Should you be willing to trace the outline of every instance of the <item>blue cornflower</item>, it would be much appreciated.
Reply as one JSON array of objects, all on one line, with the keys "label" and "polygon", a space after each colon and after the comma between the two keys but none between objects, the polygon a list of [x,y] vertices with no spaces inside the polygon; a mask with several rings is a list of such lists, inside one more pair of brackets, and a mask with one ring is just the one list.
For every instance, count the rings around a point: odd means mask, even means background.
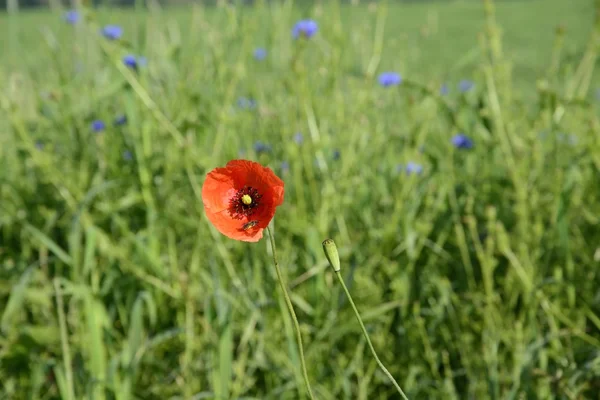
[{"label": "blue cornflower", "polygon": [[253,99],[244,97],[240,97],[239,99],[238,97],[237,103],[238,107],[244,109],[252,109],[256,108],[257,104],[257,102]]},{"label": "blue cornflower", "polygon": [[121,126],[126,124],[127,123],[127,119],[126,115],[120,115],[115,118],[114,123],[115,126]]},{"label": "blue cornflower", "polygon": [[280,167],[281,169],[284,173],[289,171],[290,167],[290,165],[288,161],[282,161]]},{"label": "blue cornflower", "polygon": [[418,164],[414,162],[408,162],[406,166],[406,171],[407,175],[411,175],[412,173],[417,174],[417,175],[422,173],[423,169],[422,165]]},{"label": "blue cornflower", "polygon": [[123,63],[127,66],[131,68],[137,68],[137,60],[135,56],[130,54],[129,54],[123,57]]},{"label": "blue cornflower", "polygon": [[256,60],[260,61],[264,60],[267,56],[267,50],[264,48],[256,48],[253,53],[254,57]]},{"label": "blue cornflower", "polygon": [[442,84],[442,86],[440,88],[440,95],[443,96],[447,95],[449,92],[449,88],[447,84]]},{"label": "blue cornflower", "polygon": [[102,33],[104,37],[110,40],[115,40],[120,39],[123,33],[123,29],[121,26],[115,25],[107,25],[102,28]]},{"label": "blue cornflower", "polygon": [[336,149],[335,149],[332,156],[333,160],[339,160],[341,156],[341,154],[340,150]]},{"label": "blue cornflower", "polygon": [[316,34],[318,30],[318,25],[315,20],[308,19],[304,19],[306,20],[301,20],[297,22],[294,26],[292,30],[292,35],[294,39],[296,39],[301,36],[306,37],[304,38],[309,38]]},{"label": "blue cornflower", "polygon": [[301,145],[303,144],[304,138],[302,133],[301,132],[297,132],[294,136],[293,140],[294,140],[296,144]]},{"label": "blue cornflower", "polygon": [[254,145],[254,150],[257,154],[266,153],[271,151],[271,146],[260,141],[257,141]]},{"label": "blue cornflower", "polygon": [[105,127],[105,123],[101,120],[94,120],[91,125],[92,130],[95,132],[100,132],[104,130],[106,126]]},{"label": "blue cornflower", "polygon": [[401,78],[400,74],[393,72],[384,72],[379,75],[378,80],[381,86],[386,87],[396,86],[402,82],[402,78]]},{"label": "blue cornflower", "polygon": [[40,140],[36,140],[35,144],[35,148],[40,151],[44,149],[44,143]]},{"label": "blue cornflower", "polygon": [[473,141],[467,136],[465,134],[459,133],[452,137],[451,141],[454,146],[459,149],[471,149],[473,146]]},{"label": "blue cornflower", "polygon": [[126,161],[131,161],[133,159],[133,155],[131,151],[129,150],[125,150],[122,155],[123,159]]},{"label": "blue cornflower", "polygon": [[458,87],[460,91],[464,93],[470,91],[475,85],[475,83],[473,81],[469,80],[461,80],[459,83]]},{"label": "blue cornflower", "polygon": [[140,57],[130,54],[123,56],[123,63],[127,66],[133,69],[137,69],[139,67],[144,66],[147,64],[147,60],[145,57],[139,56]]},{"label": "blue cornflower", "polygon": [[66,22],[73,25],[79,22],[80,18],[80,13],[76,10],[70,10],[65,13],[63,17]]},{"label": "blue cornflower", "polygon": [[423,166],[417,163],[411,161],[406,164],[406,167],[400,164],[396,166],[396,172],[401,173],[399,172],[405,171],[407,175],[415,174],[417,175],[421,174],[423,170]]}]

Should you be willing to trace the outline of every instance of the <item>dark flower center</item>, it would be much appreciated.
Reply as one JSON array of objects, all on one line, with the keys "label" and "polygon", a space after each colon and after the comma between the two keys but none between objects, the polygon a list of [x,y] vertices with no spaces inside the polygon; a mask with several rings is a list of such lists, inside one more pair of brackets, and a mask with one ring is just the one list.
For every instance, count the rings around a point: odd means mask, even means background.
[{"label": "dark flower center", "polygon": [[248,217],[252,215],[260,204],[260,200],[263,196],[254,188],[249,186],[245,186],[241,189],[230,199],[230,208],[229,208],[231,216],[235,219],[243,219],[244,217]]}]

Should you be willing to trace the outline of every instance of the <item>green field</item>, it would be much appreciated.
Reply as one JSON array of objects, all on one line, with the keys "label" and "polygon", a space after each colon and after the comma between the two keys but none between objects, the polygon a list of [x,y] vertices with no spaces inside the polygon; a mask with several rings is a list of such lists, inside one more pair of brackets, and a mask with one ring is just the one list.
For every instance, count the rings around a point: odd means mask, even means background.
[{"label": "green field", "polygon": [[[490,3],[481,1],[369,4],[258,2],[253,6],[161,8],[156,2],[125,9],[84,10],[87,18],[72,26],[63,20],[63,11],[20,11],[0,18],[0,399],[298,399],[306,396],[294,329],[277,282],[268,239],[248,244],[223,237],[206,219],[201,194],[206,173],[232,159],[247,158],[271,167],[285,181],[285,198],[272,223],[279,258],[301,326],[311,384],[317,399],[398,399],[395,389],[373,360],[351,308],[322,251],[321,241],[332,237],[339,246],[343,274],[380,357],[410,399],[598,399],[600,387],[600,76],[595,70],[600,43],[600,0],[524,0]],[[292,27],[301,18],[314,18],[320,29],[312,38],[292,39]],[[403,83],[386,88],[377,83],[380,72],[400,72]],[[122,25],[122,39],[110,41],[98,33],[105,24]],[[129,69],[121,59],[128,53],[148,58],[145,66]],[[452,136],[462,132],[474,142],[471,149],[453,147]],[[252,57],[257,46],[268,50],[264,61]],[[107,128],[94,133],[91,123],[102,120]],[[421,172],[406,173],[409,163],[419,164]],[[464,79],[474,83],[468,91],[458,89]]]}]

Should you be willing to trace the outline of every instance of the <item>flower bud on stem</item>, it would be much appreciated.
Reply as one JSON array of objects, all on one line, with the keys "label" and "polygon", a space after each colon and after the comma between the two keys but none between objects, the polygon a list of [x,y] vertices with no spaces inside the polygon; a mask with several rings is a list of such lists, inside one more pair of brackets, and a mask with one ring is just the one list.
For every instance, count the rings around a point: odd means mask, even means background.
[{"label": "flower bud on stem", "polygon": [[340,271],[341,270],[339,256],[335,242],[331,239],[326,239],[323,243],[323,247],[325,254],[339,281],[351,305],[373,356],[378,365],[393,384],[395,388],[404,400],[409,400],[397,382],[380,360],[373,346],[358,310],[346,285]]}]

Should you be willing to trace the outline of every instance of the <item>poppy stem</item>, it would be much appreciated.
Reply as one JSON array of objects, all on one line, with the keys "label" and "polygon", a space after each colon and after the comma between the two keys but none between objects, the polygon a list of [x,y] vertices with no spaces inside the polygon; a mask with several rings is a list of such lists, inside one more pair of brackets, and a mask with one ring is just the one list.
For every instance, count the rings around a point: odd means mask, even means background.
[{"label": "poppy stem", "polygon": [[281,287],[287,307],[292,318],[296,333],[303,375],[304,379],[310,399],[314,400],[314,396],[310,384],[307,371],[304,355],[303,345],[301,333],[298,321],[281,272],[276,254],[276,249],[273,235],[268,225],[266,229],[267,230],[271,244],[273,259],[279,283]]},{"label": "poppy stem", "polygon": [[392,383],[398,392],[404,400],[409,400],[397,382],[391,374],[380,360],[373,346],[367,331],[357,308],[347,287],[341,274],[340,270],[336,270],[335,273],[348,299],[351,305],[362,330],[364,336],[367,342],[373,356],[375,360],[381,369],[389,379]]}]

